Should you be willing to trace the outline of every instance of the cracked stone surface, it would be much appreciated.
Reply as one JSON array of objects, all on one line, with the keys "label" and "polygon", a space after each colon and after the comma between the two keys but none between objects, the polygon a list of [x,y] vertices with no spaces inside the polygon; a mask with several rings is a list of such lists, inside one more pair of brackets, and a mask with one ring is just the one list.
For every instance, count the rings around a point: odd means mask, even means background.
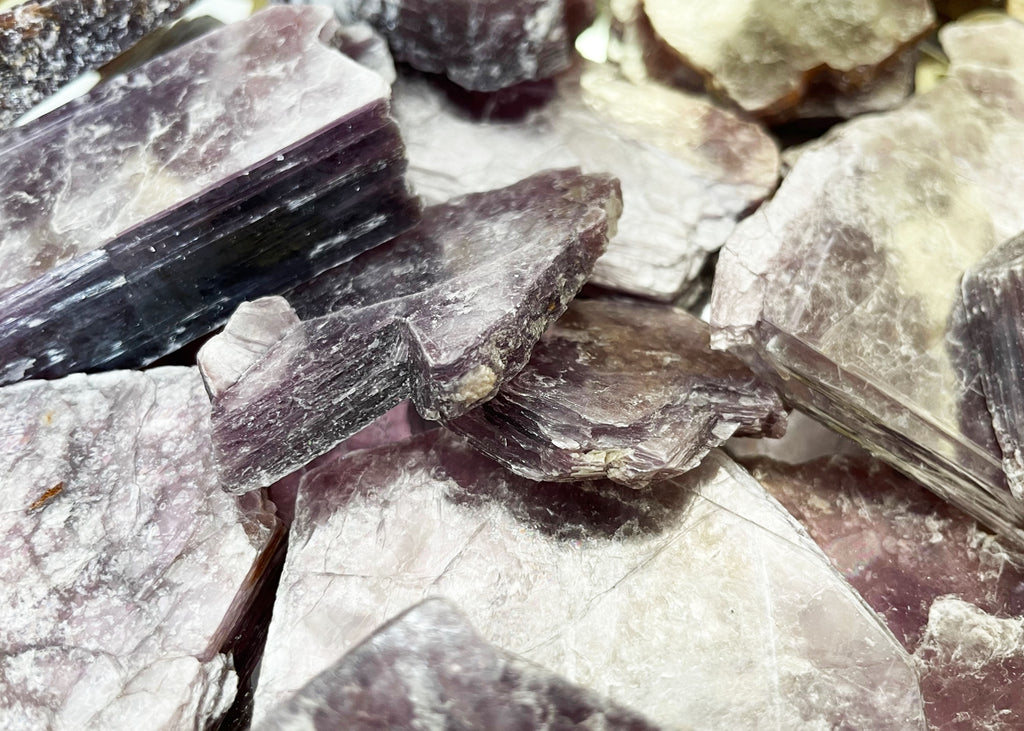
[{"label": "cracked stone surface", "polygon": [[1007,488],[983,396],[961,296],[961,275],[999,244],[1024,229],[1024,155],[1024,59],[1018,51],[1024,44],[1024,25],[1005,16],[946,25],[939,35],[952,63],[948,77],[895,111],[846,122],[803,150],[771,202],[740,224],[719,257],[711,308],[712,346],[734,351],[780,388],[789,400],[847,434],[1018,545],[1024,545],[1024,506]]},{"label": "cracked stone surface", "polygon": [[1024,323],[1020,316],[1024,285],[1024,233],[995,248],[963,277],[962,287],[971,340],[975,348],[977,366],[996,438],[1000,447],[1004,472],[1011,492],[1019,500],[1024,500],[1024,378]]},{"label": "cracked stone surface", "polygon": [[187,0],[107,0],[101,3],[84,3],[73,0],[40,0],[18,3],[0,13],[0,130],[11,125],[16,119],[65,83],[87,70],[96,68],[128,48],[145,34],[180,14],[188,5]]},{"label": "cracked stone surface", "polygon": [[470,440],[473,446],[518,474],[531,479],[564,481],[606,477],[635,488],[694,469],[708,452],[734,435],[779,437],[785,432],[786,410],[774,389],[758,379],[738,358],[710,349],[708,326],[682,310],[666,306],[611,300],[577,300],[538,342],[526,367],[500,390],[496,397],[447,425]]},{"label": "cracked stone surface", "polygon": [[3,552],[0,579],[9,590],[0,595],[0,727],[136,729],[141,717],[153,728],[192,728],[216,719],[232,704],[237,682],[230,658],[221,652],[241,626],[247,607],[262,582],[262,572],[284,533],[271,507],[252,494],[243,503],[219,490],[211,464],[209,402],[196,369],[162,368],[144,372],[121,372],[24,383],[0,389],[0,472],[4,474],[5,509],[0,515]]},{"label": "cracked stone surface", "polygon": [[535,729],[542,731],[561,729],[600,729],[630,731],[653,731],[657,728],[640,716],[488,643],[450,602],[430,598],[395,617],[275,709],[260,727],[264,730],[322,728],[367,729],[396,728]]},{"label": "cracked stone surface", "polygon": [[687,64],[704,76],[707,87],[755,115],[777,119],[799,104],[814,84],[853,91],[873,82],[880,67],[930,32],[935,16],[930,3],[925,0],[872,0],[852,3],[833,0],[811,3],[788,0],[731,0],[713,5],[692,0],[644,0],[643,8],[656,34]]},{"label": "cracked stone surface", "polygon": [[474,120],[423,79],[401,78],[394,89],[394,113],[402,129],[410,159],[409,181],[427,201],[440,202],[454,195],[501,186],[550,166],[577,165],[590,172],[610,172],[621,180],[625,207],[618,231],[594,269],[593,283],[659,301],[672,301],[698,276],[709,254],[721,247],[739,219],[771,193],[778,179],[780,157],[775,143],[763,128],[701,97],[674,90],[651,81],[628,82],[607,65],[586,65],[581,72],[561,79],[557,98],[519,120]]},{"label": "cracked stone surface", "polygon": [[[27,126],[10,130],[0,140],[0,221],[0,260],[0,384],[30,377],[58,377],[73,371],[135,366],[149,362],[222,324],[235,306],[248,299],[281,292],[415,224],[419,210],[404,185],[405,158],[397,128],[388,115],[388,86],[381,78],[325,44],[339,26],[327,8],[274,7],[173,50]],[[220,72],[227,64],[235,71],[228,77]]]},{"label": "cracked stone surface", "polygon": [[[433,420],[454,418],[493,396],[499,387],[524,366],[538,337],[564,310],[589,275],[622,209],[618,182],[606,175],[582,175],[577,169],[544,172],[503,189],[462,197],[426,210],[420,227],[295,289],[287,295],[302,321],[288,330],[235,383],[215,393],[213,417],[218,464],[225,489],[239,492],[266,486],[322,454],[403,399],[411,398],[422,416]],[[223,370],[211,350],[217,336],[199,354],[205,372]]]},{"label": "cracked stone surface", "polygon": [[903,649],[792,518],[742,469],[715,451],[696,470],[641,492],[609,483],[536,483],[510,474],[446,430],[436,430],[397,445],[352,453],[304,475],[256,701],[257,720],[352,648],[395,612],[426,597],[441,596],[453,601],[487,640],[628,707],[642,709],[652,722],[678,728],[718,719],[723,727],[787,728],[844,723],[868,728],[924,728],[917,677]]}]

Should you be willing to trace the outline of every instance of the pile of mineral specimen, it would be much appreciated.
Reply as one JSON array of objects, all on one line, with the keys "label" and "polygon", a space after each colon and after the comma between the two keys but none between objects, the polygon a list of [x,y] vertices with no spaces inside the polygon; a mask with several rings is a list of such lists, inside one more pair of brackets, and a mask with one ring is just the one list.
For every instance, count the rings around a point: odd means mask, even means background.
[{"label": "pile of mineral specimen", "polygon": [[[61,0],[0,0],[0,471],[7,506],[0,514],[0,729],[161,729],[900,729],[1017,731],[1024,721],[1024,22],[982,0],[933,4],[928,0],[524,0],[283,0],[257,12],[243,0],[77,3]],[[85,70],[99,85],[69,102],[63,83]]]}]

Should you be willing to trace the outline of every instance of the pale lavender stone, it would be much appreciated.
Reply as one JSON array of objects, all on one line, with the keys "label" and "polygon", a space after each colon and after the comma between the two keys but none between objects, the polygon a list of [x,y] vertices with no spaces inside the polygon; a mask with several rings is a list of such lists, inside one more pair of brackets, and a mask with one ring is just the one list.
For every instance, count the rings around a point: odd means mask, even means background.
[{"label": "pale lavender stone", "polygon": [[[239,492],[269,485],[323,453],[402,400],[410,397],[423,417],[434,420],[454,418],[494,395],[498,388],[525,365],[531,349],[548,324],[557,318],[585,281],[622,209],[617,181],[605,175],[582,175],[577,169],[542,173],[503,189],[462,197],[427,210],[419,227],[381,247],[318,277],[287,295],[303,322],[290,329],[230,386],[214,389],[214,439],[224,488]],[[219,336],[205,346],[199,357],[206,372],[222,370],[214,352]]]},{"label": "pale lavender stone", "polygon": [[785,432],[786,410],[776,392],[733,356],[710,350],[708,326],[682,310],[666,306],[600,299],[573,302],[564,316],[549,329],[534,348],[529,364],[488,402],[448,424],[451,429],[467,437],[474,446],[518,474],[536,480],[580,480],[606,476],[619,483],[635,487],[678,475],[695,467],[707,453],[733,435],[780,437]]},{"label": "pale lavender stone", "polygon": [[354,452],[304,475],[256,699],[257,721],[405,606],[436,595],[453,601],[487,640],[672,728],[703,727],[710,718],[723,728],[792,728],[846,725],[856,728],[924,728],[917,677],[906,653],[798,525],[749,475],[719,452],[712,452],[696,470],[641,492],[609,483],[538,483],[511,475],[446,430],[436,430],[397,445]]},{"label": "pale lavender stone", "polygon": [[657,727],[632,712],[535,665],[489,644],[448,601],[429,599],[395,617],[274,710],[258,728],[268,731],[283,729],[346,729],[351,731],[390,728],[501,729],[535,729],[539,731],[602,729],[609,731],[654,731]]},{"label": "pale lavender stone", "polygon": [[378,76],[327,45],[339,25],[328,9],[277,7],[208,34],[163,55],[25,127],[11,130],[0,139],[0,260],[0,382],[144,364],[219,326],[241,301],[283,291],[413,225],[419,210],[404,185],[405,158],[397,128],[388,115],[388,85]]},{"label": "pale lavender stone", "polygon": [[238,680],[225,650],[239,630],[284,532],[271,507],[254,494],[240,502],[218,488],[211,460],[209,402],[195,368],[159,368],[145,373],[121,372],[19,384],[0,389],[0,468],[5,476],[5,509],[0,516],[0,581],[8,589],[0,597],[0,726],[7,728],[137,728],[141,718],[150,728],[190,728],[216,720],[232,704]]}]

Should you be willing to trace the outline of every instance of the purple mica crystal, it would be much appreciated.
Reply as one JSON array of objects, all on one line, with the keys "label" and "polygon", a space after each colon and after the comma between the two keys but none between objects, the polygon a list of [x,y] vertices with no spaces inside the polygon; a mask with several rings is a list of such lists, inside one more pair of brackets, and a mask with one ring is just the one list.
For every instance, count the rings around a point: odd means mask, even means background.
[{"label": "purple mica crystal", "polygon": [[232,640],[246,625],[246,615],[285,534],[272,508],[255,493],[240,501],[219,490],[211,461],[209,403],[196,369],[160,368],[145,372],[120,372],[23,383],[0,389],[0,470],[3,474],[5,510],[0,515],[0,581],[7,589],[0,596],[0,727],[137,729],[142,718],[150,728],[201,728],[224,714],[234,699],[238,682],[227,648],[242,653]]},{"label": "purple mica crystal", "polygon": [[577,300],[538,342],[526,367],[500,390],[496,397],[447,425],[468,438],[472,445],[518,474],[534,480],[578,480],[605,476],[622,484],[641,487],[653,481],[673,477],[695,467],[707,453],[733,435],[780,437],[785,430],[786,410],[777,394],[734,356],[710,350],[708,325],[673,307],[609,300]]},{"label": "purple mica crystal", "polygon": [[0,141],[0,260],[0,382],[144,364],[219,326],[241,301],[285,290],[413,225],[419,208],[404,186],[405,155],[396,126],[388,115],[388,87],[381,78],[326,45],[339,27],[328,9],[277,7],[213,32],[157,58],[30,125],[8,132]]},{"label": "purple mica crystal", "polygon": [[[224,487],[237,493],[268,485],[325,452],[403,399],[411,398],[423,417],[434,420],[455,418],[486,399],[525,365],[533,346],[549,323],[556,319],[586,280],[622,209],[618,183],[611,177],[568,170],[544,172],[501,190],[462,197],[426,210],[420,227],[293,290],[287,295],[302,321],[288,330],[231,384],[213,389],[215,443]],[[222,372],[216,353],[218,335],[199,353],[203,371]]]},{"label": "purple mica crystal", "polygon": [[486,640],[646,715],[652,722],[674,728],[702,727],[712,718],[721,728],[771,727],[924,728],[916,673],[903,649],[797,524],[746,472],[716,451],[684,476],[638,492],[609,482],[537,483],[510,474],[446,430],[435,430],[395,445],[355,452],[321,464],[302,477],[288,554],[263,661],[254,714],[257,722],[404,607],[436,595],[456,603]]},{"label": "purple mica crystal", "polygon": [[514,655],[490,645],[449,602],[437,599],[426,600],[391,620],[283,703],[258,727],[267,731],[296,728],[364,730],[390,728],[526,729],[541,731],[601,729],[608,731],[654,731],[657,727],[635,714]]}]

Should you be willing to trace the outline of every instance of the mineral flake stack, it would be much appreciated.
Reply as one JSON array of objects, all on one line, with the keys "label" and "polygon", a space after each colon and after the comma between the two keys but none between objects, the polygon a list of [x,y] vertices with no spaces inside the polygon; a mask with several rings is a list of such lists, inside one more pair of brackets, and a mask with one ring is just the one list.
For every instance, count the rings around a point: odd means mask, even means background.
[{"label": "mineral flake stack", "polygon": [[510,653],[489,645],[448,601],[433,599],[422,602],[391,620],[277,708],[259,727],[267,731],[304,728],[363,730],[387,728],[444,728],[557,730],[562,729],[605,729],[609,731],[654,731],[657,727],[635,714]]},{"label": "mineral flake stack", "polygon": [[[224,488],[239,492],[267,486],[320,455],[405,398],[411,398],[423,417],[434,420],[455,418],[490,397],[525,364],[536,341],[579,290],[604,247],[622,208],[618,182],[606,175],[582,175],[577,169],[542,173],[500,190],[461,197],[426,210],[418,228],[344,265],[335,268],[287,294],[302,322],[286,330],[235,382],[213,390],[215,444]],[[217,335],[199,355],[205,372],[221,372],[215,351]]]},{"label": "mineral flake stack", "polygon": [[1024,229],[1024,63],[1024,24],[1003,16],[947,25],[939,34],[952,63],[948,76],[929,92],[888,113],[860,118],[839,126],[803,150],[772,200],[740,224],[719,257],[711,308],[712,346],[733,350],[775,383],[797,405],[836,427],[1019,546],[1024,546],[1024,505],[1007,488],[983,395],[960,292],[962,275],[993,248]]},{"label": "mineral flake stack", "polygon": [[7,589],[0,597],[0,728],[136,728],[143,717],[152,728],[201,728],[221,716],[232,703],[238,682],[229,657],[221,652],[239,629],[284,531],[271,510],[254,495],[243,503],[219,490],[211,465],[209,402],[195,368],[160,368],[145,373],[119,372],[19,384],[0,390],[0,458],[5,506],[0,518],[3,552],[0,581]]},{"label": "mineral flake stack", "polygon": [[493,399],[447,425],[468,438],[472,445],[518,474],[531,479],[564,481],[607,477],[619,483],[637,487],[680,474],[695,467],[708,452],[732,436],[781,436],[785,429],[786,410],[774,389],[761,381],[736,357],[710,350],[708,325],[673,307],[612,300],[575,301],[563,317],[541,337],[525,369],[503,387]]},{"label": "mineral flake stack", "polygon": [[472,450],[464,441],[442,429],[399,444],[353,453],[319,466],[302,477],[291,539],[257,691],[255,715],[257,722],[396,612],[426,597],[443,596],[456,604],[487,640],[672,728],[705,727],[710,718],[721,728],[924,728],[917,677],[903,649],[797,524],[748,474],[717,451],[682,477],[639,492],[610,483],[539,483],[514,476]]},{"label": "mineral flake stack", "polygon": [[388,87],[382,79],[326,45],[338,25],[328,9],[277,7],[211,33],[154,60],[36,122],[0,137],[0,259],[0,382],[144,364],[216,328],[242,300],[280,292],[405,230],[417,221],[418,205],[404,187],[405,153],[396,126],[388,115]]}]

